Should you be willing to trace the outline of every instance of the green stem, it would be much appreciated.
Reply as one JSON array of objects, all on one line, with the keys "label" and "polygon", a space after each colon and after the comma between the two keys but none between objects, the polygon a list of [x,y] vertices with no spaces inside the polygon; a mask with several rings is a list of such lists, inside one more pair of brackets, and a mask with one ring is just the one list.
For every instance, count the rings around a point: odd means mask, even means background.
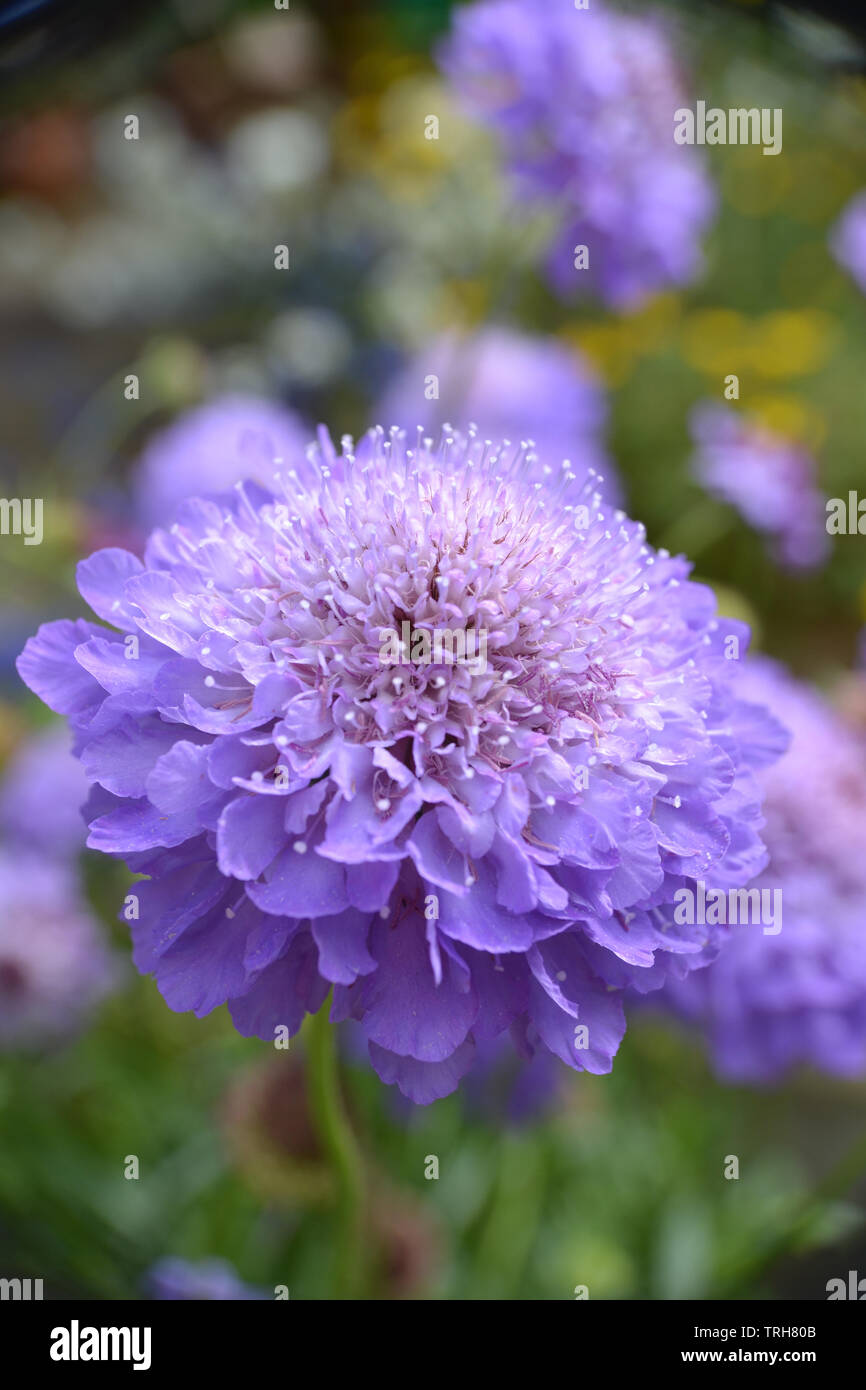
[{"label": "green stem", "polygon": [[536,1137],[507,1131],[497,1145],[499,1151],[498,1170],[486,1221],[476,1244],[474,1298],[489,1299],[505,1299],[515,1296],[513,1291],[521,1288],[523,1274],[534,1243],[546,1194],[547,1178],[543,1156]]},{"label": "green stem", "polygon": [[335,1032],[328,1021],[330,997],[309,1021],[307,1034],[308,1070],[311,1106],[319,1138],[332,1170],[337,1190],[337,1217],[339,1232],[336,1297],[344,1299],[359,1298],[362,1285],[364,1245],[363,1211],[364,1197],[363,1159],[344,1106],[340,1087]]}]

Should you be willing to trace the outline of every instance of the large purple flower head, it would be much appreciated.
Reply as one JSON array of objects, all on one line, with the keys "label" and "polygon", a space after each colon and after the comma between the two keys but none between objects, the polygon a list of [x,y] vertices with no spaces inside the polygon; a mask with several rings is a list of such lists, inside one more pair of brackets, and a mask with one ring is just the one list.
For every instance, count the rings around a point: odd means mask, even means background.
[{"label": "large purple flower head", "polygon": [[733,506],[751,526],[773,538],[774,550],[780,562],[789,567],[812,568],[824,561],[828,547],[824,498],[815,485],[815,463],[803,448],[779,436],[728,406],[706,403],[695,408],[690,422],[696,450],[693,465],[695,476],[709,492]]},{"label": "large purple flower head", "polygon": [[[655,17],[616,14],[595,1],[585,10],[577,10],[572,0],[483,0],[455,11],[452,33],[442,51],[442,65],[473,114],[498,131],[510,170],[525,196],[553,204],[562,218],[549,261],[550,278],[561,294],[592,288],[615,307],[630,307],[654,291],[688,283],[701,268],[700,238],[712,215],[715,199],[697,152],[674,142],[674,112],[683,105],[681,80],[664,27]],[[589,248],[589,269],[575,269],[577,245]]]},{"label": "large purple flower head", "polygon": [[410,430],[421,424],[427,433],[437,435],[447,424],[464,430],[473,422],[486,439],[533,442],[539,459],[539,475],[546,483],[557,469],[570,469],[582,483],[593,469],[598,476],[595,483],[609,501],[618,501],[618,487],[601,440],[607,409],[600,384],[583,357],[556,340],[533,337],[496,325],[466,338],[454,333],[443,334],[404,368],[386,393],[377,415]]},{"label": "large purple flower head", "polygon": [[50,858],[19,850],[0,852],[0,1048],[32,1048],[68,1040],[81,1027],[90,1009],[116,985],[118,972],[102,938],[100,929],[81,897],[76,876],[70,866]]},{"label": "large purple flower head", "polygon": [[274,457],[290,457],[304,448],[308,434],[298,417],[290,410],[254,396],[228,395],[214,399],[182,416],[179,420],[158,433],[149,441],[138,466],[135,481],[137,515],[146,527],[165,524],[188,497],[218,494],[232,489],[238,480],[267,481],[272,475]]},{"label": "large purple flower head", "polygon": [[75,856],[84,848],[86,829],[81,810],[89,791],[88,782],[80,763],[72,754],[68,730],[59,725],[32,735],[18,747],[4,770],[0,791],[0,828],[8,845],[29,847],[55,857]]},{"label": "large purple flower head", "polygon": [[850,202],[833,228],[830,238],[830,246],[836,260],[850,273],[862,292],[866,293],[866,191],[861,191]]},{"label": "large purple flower head", "polygon": [[714,964],[682,981],[670,981],[663,998],[682,1016],[701,1023],[706,1030],[718,1072],[727,1080],[772,1081],[797,1064],[808,1063],[836,1075],[866,1074],[866,843],[863,826],[866,809],[866,738],[849,728],[826,699],[765,658],[746,663],[745,689],[753,699],[768,701],[792,733],[790,750],[761,776],[765,787],[766,840],[771,862],[750,890],[779,894],[780,911],[770,931],[752,922],[730,927],[731,940]]},{"label": "large purple flower head", "polygon": [[73,724],[79,756],[92,783],[89,844],[149,876],[129,917],[138,968],[153,973],[170,1007],[203,1014],[227,1000],[238,1030],[270,1040],[282,1026],[294,1033],[333,988],[332,1017],[361,1023],[378,1074],[420,1103],[448,1094],[472,1063],[475,1043],[511,1028],[520,1047],[533,1038],[575,1069],[607,1072],[624,1030],[621,994],[628,984],[646,991],[711,956],[717,933],[674,925],[671,895],[692,876],[739,885],[765,865],[754,769],[774,754],[778,729],[767,713],[736,696],[734,649],[747,640],[744,625],[717,618],[712,592],[688,581],[688,562],[648,547],[642,527],[608,508],[588,484],[579,503],[567,476],[545,489],[525,448],[493,448],[474,436],[411,437],[375,429],[338,454],[327,435],[275,479],[276,496],[241,487],[234,503],[191,500],[171,528],[151,535],[143,563],[124,551],[99,551],[78,568],[81,594],[113,630],[82,620],[47,624],[18,658],[22,679]]}]

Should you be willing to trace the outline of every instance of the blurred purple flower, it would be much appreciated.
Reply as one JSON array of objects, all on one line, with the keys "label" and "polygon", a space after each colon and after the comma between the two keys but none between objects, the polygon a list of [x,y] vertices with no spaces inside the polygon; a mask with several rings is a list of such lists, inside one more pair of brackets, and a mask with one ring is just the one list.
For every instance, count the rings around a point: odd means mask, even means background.
[{"label": "blurred purple flower", "polygon": [[84,902],[72,867],[43,855],[28,854],[17,849],[0,853],[0,1046],[5,1048],[34,1047],[67,1039],[81,1027],[90,1009],[115,986],[119,972],[102,939],[101,929]]},{"label": "blurred purple flower", "polygon": [[[701,267],[700,239],[714,211],[715,195],[696,150],[674,142],[674,111],[683,104],[682,81],[664,24],[655,17],[616,14],[594,0],[590,9],[577,10],[572,0],[484,0],[454,11],[452,32],[441,51],[441,63],[472,114],[497,130],[512,174],[525,197],[552,202],[561,209],[562,225],[551,254],[548,274],[560,294],[592,288],[616,308],[632,307],[654,291],[691,282]],[[589,270],[575,270],[575,247],[589,248]]]},{"label": "blurred purple flower", "polygon": [[830,247],[835,258],[851,275],[862,292],[866,294],[866,191],[862,191],[852,199],[833,228],[830,237]]},{"label": "blurred purple flower", "polygon": [[696,450],[692,465],[695,477],[710,493],[733,506],[750,525],[772,537],[778,560],[788,567],[807,568],[821,565],[829,546],[824,499],[815,484],[815,463],[807,452],[725,405],[706,403],[696,407],[691,416],[691,431]]},{"label": "blurred purple flower", "polygon": [[145,527],[170,524],[179,508],[188,497],[202,497],[229,492],[236,483],[251,480],[270,488],[277,458],[289,464],[306,446],[310,435],[298,417],[291,411],[261,398],[230,395],[213,400],[189,412],[157,434],[147,444],[138,467],[135,482],[137,516]]},{"label": "blurred purple flower", "polygon": [[155,1264],[148,1274],[147,1284],[151,1297],[160,1301],[251,1301],[268,1299],[270,1295],[266,1292],[244,1284],[229,1261],[213,1258],[191,1262],[178,1257],[165,1257]]},{"label": "blurred purple flower", "polygon": [[[91,790],[89,843],[151,878],[136,885],[141,914],[131,922],[136,965],[155,976],[169,1007],[202,1015],[226,1001],[239,1032],[272,1040],[278,1027],[294,1034],[333,988],[332,1019],[361,1022],[379,1076],[422,1104],[453,1091],[473,1061],[476,1043],[513,1027],[580,1071],[608,1072],[624,1030],[621,997],[628,985],[645,992],[709,959],[723,933],[677,926],[672,917],[675,889],[695,876],[739,886],[765,867],[755,770],[778,750],[778,727],[765,710],[739,700],[727,644],[748,640],[744,625],[718,617],[712,592],[689,581],[687,561],[649,548],[643,527],[608,509],[590,485],[575,506],[565,477],[539,489],[524,450],[447,434],[437,446],[396,430],[371,432],[338,455],[327,434],[284,477],[285,501],[239,492],[227,502],[189,501],[171,529],[151,535],[143,563],[123,550],[100,551],[78,567],[79,590],[97,614],[129,635],[83,621],[48,623],[27,645],[17,664],[24,682],[71,722]],[[473,661],[436,654],[429,634],[456,631],[479,641]],[[406,623],[411,650],[392,651]]]},{"label": "blurred purple flower", "polygon": [[716,963],[682,981],[671,981],[659,999],[705,1028],[717,1070],[728,1081],[770,1082],[797,1064],[806,1063],[833,1074],[856,1076],[866,1074],[866,867],[866,738],[846,725],[826,699],[765,658],[746,663],[745,688],[753,700],[767,701],[793,734],[788,753],[763,773],[769,867],[751,888],[781,890],[782,926],[779,934],[765,934],[760,924],[728,927],[731,938]]},{"label": "blurred purple flower", "polygon": [[[513,1037],[504,1032],[495,1037],[476,1037],[473,1063],[461,1082],[460,1093],[467,1113],[500,1127],[504,1125],[521,1126],[541,1119],[556,1106],[564,1094],[563,1081],[565,1075],[557,1057],[540,1043],[530,1028],[525,1035],[519,1027]],[[349,1020],[340,1027],[341,1044],[348,1059],[357,1064],[368,1061],[369,1053],[366,1037],[360,1025]],[[396,1120],[403,1124],[409,1123],[416,1106],[399,1091],[392,1095],[390,1108]]]},{"label": "blurred purple flower", "polygon": [[545,1048],[536,1046],[533,1052],[518,1038],[524,1056],[517,1053],[504,1036],[476,1041],[476,1060],[463,1081],[463,1097],[469,1111],[474,1115],[481,1115],[494,1124],[501,1125],[505,1123],[517,1126],[538,1121],[554,1108],[563,1095],[563,1072],[554,1055]]},{"label": "blurred purple flower", "polygon": [[82,808],[89,792],[89,784],[79,761],[73,756],[68,729],[62,726],[52,726],[33,735],[20,745],[5,768],[0,790],[0,827],[6,844],[28,846],[56,857],[75,856],[84,849],[86,829]]},{"label": "blurred purple flower", "polygon": [[[410,431],[419,425],[436,437],[446,423],[464,432],[473,422],[485,438],[516,442],[531,440],[539,457],[538,478],[551,478],[567,460],[579,489],[593,470],[598,476],[594,481],[612,504],[620,498],[613,466],[607,458],[601,439],[607,411],[603,390],[589,365],[578,352],[553,339],[535,338],[504,327],[490,326],[471,338],[444,333],[406,367],[389,387],[376,418],[395,422]],[[438,398],[428,399],[430,377],[435,377]]]}]

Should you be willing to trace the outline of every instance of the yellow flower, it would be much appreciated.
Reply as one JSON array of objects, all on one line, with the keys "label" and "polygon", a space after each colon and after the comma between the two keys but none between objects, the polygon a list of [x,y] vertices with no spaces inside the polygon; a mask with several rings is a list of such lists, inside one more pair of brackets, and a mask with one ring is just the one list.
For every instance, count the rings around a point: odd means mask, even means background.
[{"label": "yellow flower", "polygon": [[798,396],[774,394],[753,397],[749,403],[750,412],[769,430],[780,436],[797,442],[813,452],[820,448],[826,436],[827,424],[824,414],[809,402]]},{"label": "yellow flower", "polygon": [[781,378],[815,372],[824,365],[834,345],[835,325],[832,317],[817,308],[797,311],[779,311],[767,314],[758,320],[753,331],[751,346],[751,357],[756,370],[766,377]]},{"label": "yellow flower", "polygon": [[746,317],[730,309],[710,309],[696,312],[688,316],[683,325],[681,344],[682,355],[687,363],[698,370],[713,376],[723,377],[730,373],[741,373],[749,364],[750,327]]}]

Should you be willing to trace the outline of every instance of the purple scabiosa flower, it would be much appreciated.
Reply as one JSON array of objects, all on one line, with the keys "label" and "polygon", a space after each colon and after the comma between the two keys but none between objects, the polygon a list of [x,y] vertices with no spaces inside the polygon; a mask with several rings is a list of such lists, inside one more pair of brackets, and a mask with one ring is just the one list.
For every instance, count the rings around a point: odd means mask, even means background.
[{"label": "purple scabiosa flower", "polygon": [[489,327],[470,338],[447,332],[416,357],[391,384],[377,414],[409,430],[419,425],[435,436],[447,424],[463,429],[474,423],[486,439],[533,442],[539,458],[538,475],[544,482],[566,463],[581,486],[591,471],[596,471],[596,485],[611,503],[619,500],[616,480],[600,439],[606,416],[606,405],[600,384],[583,356],[553,339],[534,338],[503,327]]},{"label": "purple scabiosa flower", "polygon": [[24,846],[56,857],[75,856],[84,848],[86,829],[81,809],[88,795],[89,784],[79,761],[73,756],[68,730],[59,725],[35,733],[20,745],[5,768],[0,790],[0,829],[8,846]]},{"label": "purple scabiosa flower", "polygon": [[421,1104],[452,1091],[473,1061],[475,1042],[512,1029],[578,1069],[607,1072],[624,1030],[621,996],[627,985],[646,991],[712,956],[716,932],[675,926],[671,907],[675,888],[696,876],[738,886],[765,866],[755,769],[771,756],[778,728],[764,710],[738,699],[729,647],[748,640],[744,625],[717,617],[712,592],[688,581],[688,563],[647,546],[643,527],[608,509],[589,483],[578,505],[566,477],[547,489],[533,485],[533,457],[517,445],[495,449],[474,436],[413,437],[375,429],[338,455],[327,434],[273,482],[283,496],[240,486],[233,501],[189,501],[170,530],[153,532],[142,562],[122,550],[99,551],[79,566],[79,590],[96,613],[119,632],[84,620],[50,623],[31,639],[17,663],[23,680],[72,724],[78,753],[91,783],[89,846],[120,857],[150,880],[135,885],[141,909],[131,923],[137,968],[153,973],[169,1006],[203,1015],[226,1000],[238,1031],[271,1040],[282,1027],[293,1034],[334,988],[331,1018],[361,1023],[377,1073]]},{"label": "purple scabiosa flower", "polygon": [[33,1048],[66,1040],[81,1027],[88,1012],[116,984],[117,969],[101,937],[100,928],[82,899],[73,868],[54,859],[18,850],[0,852],[0,1045],[4,1048]]},{"label": "purple scabiosa flower", "polygon": [[866,294],[866,191],[862,191],[849,203],[831,232],[830,247],[838,263],[849,272],[862,292]]},{"label": "purple scabiosa flower", "polygon": [[[555,205],[562,219],[550,257],[549,275],[560,294],[593,288],[609,305],[632,308],[653,291],[689,283],[701,268],[700,238],[713,213],[715,197],[696,150],[674,142],[674,112],[683,105],[682,82],[664,25],[655,17],[616,14],[594,0],[590,9],[577,10],[572,0],[486,0],[454,11],[453,30],[441,53],[442,65],[471,112],[499,133],[510,171],[523,195]],[[588,247],[589,268],[575,269],[576,247]]]},{"label": "purple scabiosa flower", "polygon": [[782,438],[729,407],[705,402],[692,411],[691,429],[696,451],[692,464],[696,479],[714,496],[732,505],[752,527],[772,537],[776,556],[783,565],[796,568],[816,567],[824,561],[828,547],[824,498],[815,485],[815,462],[800,446]]},{"label": "purple scabiosa flower", "polygon": [[718,1072],[728,1081],[772,1082],[796,1064],[810,1064],[832,1074],[855,1076],[866,1073],[866,847],[863,830],[866,807],[866,744],[861,731],[853,731],[820,693],[799,682],[777,664],[763,657],[746,663],[744,688],[752,699],[768,702],[791,731],[791,745],[784,757],[762,773],[769,866],[750,888],[779,894],[780,915],[769,932],[754,922],[728,927],[731,939],[714,964],[682,981],[671,981],[660,998],[682,1016],[704,1026]]},{"label": "purple scabiosa flower", "polygon": [[269,1299],[269,1293],[244,1284],[229,1261],[215,1258],[205,1259],[193,1262],[177,1257],[165,1257],[156,1263],[150,1271],[147,1280],[148,1291],[153,1299],[161,1301],[252,1301]]},{"label": "purple scabiosa flower", "polygon": [[289,410],[260,398],[228,394],[182,415],[180,419],[155,435],[144,450],[135,479],[136,511],[146,528],[170,523],[178,507],[189,497],[224,493],[240,481],[252,480],[265,483],[272,477],[275,459],[291,457],[304,449],[309,435],[300,420]]}]

